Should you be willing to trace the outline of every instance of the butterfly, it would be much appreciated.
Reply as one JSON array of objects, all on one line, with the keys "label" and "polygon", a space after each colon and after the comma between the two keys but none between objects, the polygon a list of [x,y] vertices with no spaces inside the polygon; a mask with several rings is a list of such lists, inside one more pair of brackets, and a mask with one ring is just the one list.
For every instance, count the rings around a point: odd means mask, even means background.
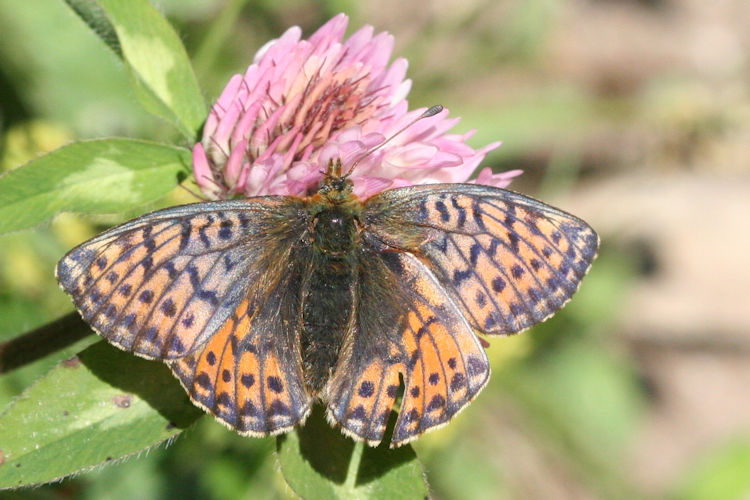
[{"label": "butterfly", "polygon": [[56,276],[86,322],[113,345],[145,358],[166,361],[195,404],[241,435],[264,436],[287,432],[304,422],[316,398],[325,402],[329,421],[353,438],[375,445],[381,441],[392,409],[400,395],[400,408],[390,446],[398,446],[445,424],[471,401],[488,382],[491,367],[477,333],[496,335],[514,334],[548,318],[571,298],[596,255],[599,238],[585,221],[536,200],[504,189],[472,184],[431,184],[388,189],[363,200],[354,195],[352,183],[338,161],[331,163],[318,191],[310,197],[268,196],[184,205],[153,212],[106,231],[70,251],[57,265]]}]

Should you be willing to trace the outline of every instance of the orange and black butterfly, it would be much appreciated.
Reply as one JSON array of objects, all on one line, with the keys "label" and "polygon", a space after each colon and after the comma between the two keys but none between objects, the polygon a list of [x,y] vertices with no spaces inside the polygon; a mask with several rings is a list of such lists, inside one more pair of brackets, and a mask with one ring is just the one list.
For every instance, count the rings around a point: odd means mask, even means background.
[{"label": "orange and black butterfly", "polygon": [[391,444],[398,446],[446,423],[476,396],[488,381],[490,366],[477,334],[511,335],[546,319],[569,301],[596,255],[599,240],[593,229],[580,219],[536,200],[499,188],[470,184],[437,184],[388,189],[362,201],[352,193],[352,182],[333,164],[317,193],[310,197],[272,196],[186,205],[153,212],[105,232],[69,252],[57,266],[57,278],[86,321],[106,340],[141,357],[166,361],[195,403],[241,435],[263,436],[287,432],[304,421],[317,397],[326,403],[329,418],[348,435],[373,445],[381,441],[392,407],[401,393],[400,411]]}]

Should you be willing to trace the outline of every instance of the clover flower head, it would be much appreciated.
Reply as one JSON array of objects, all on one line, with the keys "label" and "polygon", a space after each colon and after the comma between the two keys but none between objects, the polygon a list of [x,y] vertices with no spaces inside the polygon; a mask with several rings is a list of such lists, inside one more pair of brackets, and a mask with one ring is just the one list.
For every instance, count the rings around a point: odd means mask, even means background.
[{"label": "clover flower head", "polygon": [[[406,78],[407,60],[399,58],[389,64],[394,38],[386,32],[375,34],[372,26],[365,26],[344,40],[348,17],[339,13],[306,40],[301,39],[301,28],[293,27],[260,49],[245,74],[233,76],[211,110],[204,127],[203,140],[193,147],[193,163],[196,180],[202,192],[211,199],[225,199],[237,196],[278,195],[306,195],[316,191],[329,160],[340,159],[345,166],[358,162],[351,176],[356,194],[364,198],[386,188],[425,183],[466,181],[489,151],[497,147],[497,142],[475,151],[465,143],[471,133],[460,135],[447,133],[459,120],[449,117],[447,109],[432,118],[417,121],[400,134],[393,136],[425,110],[408,111],[407,95],[412,83]],[[479,182],[502,187],[521,171],[493,174],[486,168],[479,175]],[[381,143],[381,148],[366,154]]]}]

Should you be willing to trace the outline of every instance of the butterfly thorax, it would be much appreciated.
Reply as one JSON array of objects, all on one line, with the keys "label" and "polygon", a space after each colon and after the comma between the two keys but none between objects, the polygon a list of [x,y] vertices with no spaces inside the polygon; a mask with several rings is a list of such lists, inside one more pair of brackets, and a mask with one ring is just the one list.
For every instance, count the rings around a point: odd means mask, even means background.
[{"label": "butterfly thorax", "polygon": [[312,221],[311,230],[313,245],[317,252],[321,252],[332,258],[338,257],[344,258],[353,251],[357,243],[359,218],[362,208],[362,201],[352,193],[353,189],[352,181],[345,175],[341,175],[341,164],[339,160],[330,164],[322,184],[316,195],[309,198],[308,210]]},{"label": "butterfly thorax", "polygon": [[323,211],[316,216],[313,223],[313,245],[315,251],[324,254],[327,258],[334,259],[346,259],[348,255],[352,252],[356,244],[357,234],[355,218],[351,211],[336,208]]}]

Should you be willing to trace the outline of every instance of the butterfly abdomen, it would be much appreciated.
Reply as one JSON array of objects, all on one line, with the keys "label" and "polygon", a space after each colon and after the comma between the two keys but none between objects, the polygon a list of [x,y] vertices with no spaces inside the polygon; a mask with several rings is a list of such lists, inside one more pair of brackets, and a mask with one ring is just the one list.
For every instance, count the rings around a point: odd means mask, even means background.
[{"label": "butterfly abdomen", "polygon": [[337,362],[343,341],[349,326],[352,309],[353,286],[356,260],[354,257],[358,239],[354,214],[348,210],[337,207],[321,211],[313,219],[313,234],[312,255],[303,298],[301,346],[305,383],[313,394],[319,393],[325,385],[333,368]]}]

